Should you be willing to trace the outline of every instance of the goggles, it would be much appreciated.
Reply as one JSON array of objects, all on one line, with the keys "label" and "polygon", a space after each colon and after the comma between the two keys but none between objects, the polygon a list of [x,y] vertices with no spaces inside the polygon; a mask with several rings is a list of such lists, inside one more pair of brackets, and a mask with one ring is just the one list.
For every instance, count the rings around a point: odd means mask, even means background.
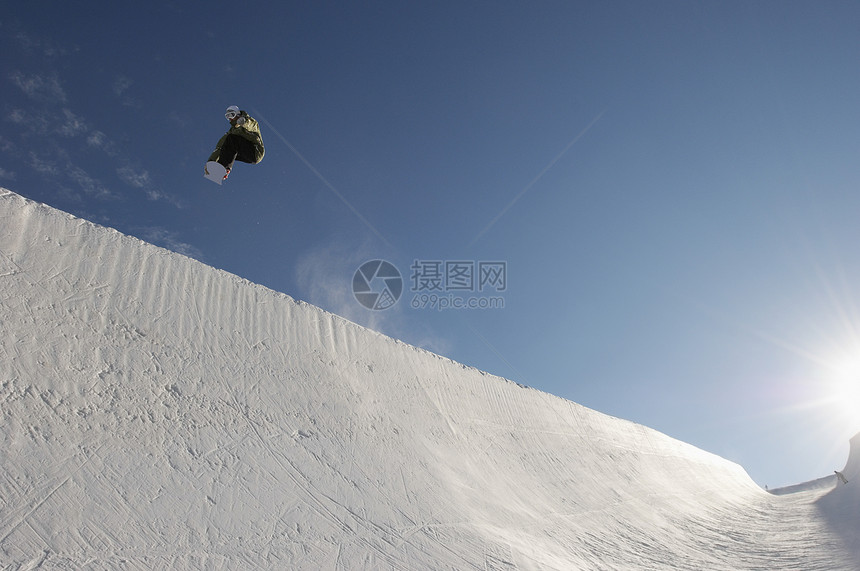
[{"label": "goggles", "polygon": [[232,109],[229,109],[225,114],[226,119],[230,121],[231,121],[240,115],[240,112]]}]

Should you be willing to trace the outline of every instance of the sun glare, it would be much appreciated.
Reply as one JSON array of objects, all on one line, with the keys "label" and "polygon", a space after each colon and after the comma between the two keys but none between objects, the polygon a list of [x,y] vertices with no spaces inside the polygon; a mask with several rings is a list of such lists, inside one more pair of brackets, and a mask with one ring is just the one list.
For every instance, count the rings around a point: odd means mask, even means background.
[{"label": "sun glare", "polygon": [[860,431],[860,354],[833,365],[833,376],[826,380],[827,400],[831,401],[838,418],[834,420],[854,431]]}]

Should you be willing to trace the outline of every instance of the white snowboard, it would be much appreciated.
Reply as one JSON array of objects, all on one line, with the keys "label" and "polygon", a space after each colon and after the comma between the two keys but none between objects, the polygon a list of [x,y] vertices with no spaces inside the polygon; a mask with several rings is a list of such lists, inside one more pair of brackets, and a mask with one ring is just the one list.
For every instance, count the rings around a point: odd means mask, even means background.
[{"label": "white snowboard", "polygon": [[220,185],[223,183],[224,177],[227,171],[225,167],[216,161],[210,161],[205,164],[204,177]]}]

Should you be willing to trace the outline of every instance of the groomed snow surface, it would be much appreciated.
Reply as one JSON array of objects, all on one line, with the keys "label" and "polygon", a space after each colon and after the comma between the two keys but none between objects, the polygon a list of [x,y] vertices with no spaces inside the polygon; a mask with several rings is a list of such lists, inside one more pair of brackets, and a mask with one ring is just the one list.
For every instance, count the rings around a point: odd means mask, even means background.
[{"label": "groomed snow surface", "polygon": [[759,489],[739,466],[650,429],[487,374],[370,331],[324,311],[186,258],[0,189],[0,569],[399,569],[561,569],[859,569],[860,438],[854,438],[845,474],[849,481],[778,496]]}]

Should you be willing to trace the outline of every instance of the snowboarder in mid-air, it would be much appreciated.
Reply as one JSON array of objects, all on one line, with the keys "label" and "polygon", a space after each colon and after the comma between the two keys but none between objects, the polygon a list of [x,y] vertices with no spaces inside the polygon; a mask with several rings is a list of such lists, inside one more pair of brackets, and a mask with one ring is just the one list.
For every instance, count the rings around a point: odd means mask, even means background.
[{"label": "snowboarder in mid-air", "polygon": [[234,161],[238,161],[253,164],[259,163],[263,158],[265,151],[258,123],[244,111],[234,105],[227,108],[225,115],[231,126],[227,133],[219,140],[204,169],[205,177],[219,184],[228,176],[233,167]]}]

